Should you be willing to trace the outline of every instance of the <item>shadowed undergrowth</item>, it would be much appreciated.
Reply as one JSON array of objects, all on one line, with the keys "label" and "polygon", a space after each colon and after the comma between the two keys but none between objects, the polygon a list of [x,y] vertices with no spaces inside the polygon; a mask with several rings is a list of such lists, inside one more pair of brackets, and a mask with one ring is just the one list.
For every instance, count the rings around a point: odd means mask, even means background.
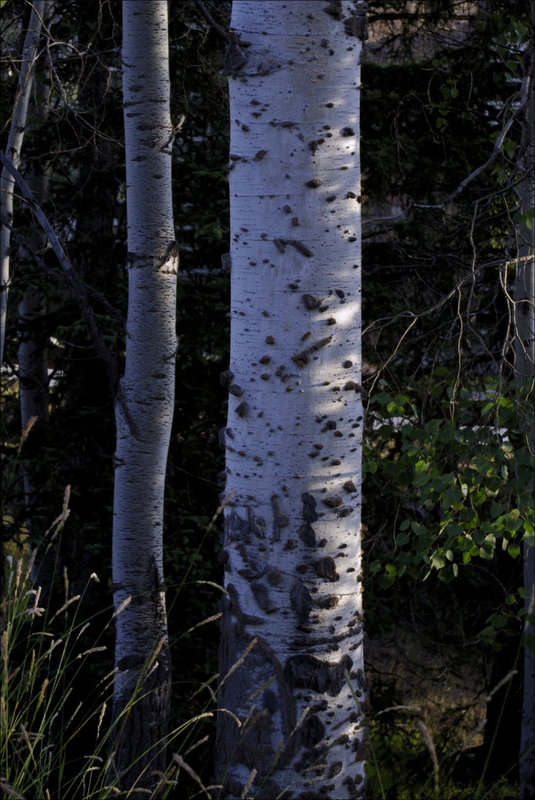
[{"label": "shadowed undergrowth", "polygon": [[[41,590],[32,578],[35,556],[7,556],[6,592],[2,602],[0,766],[1,788],[5,796],[27,800],[80,800],[117,798],[169,798],[218,797],[218,788],[212,784],[213,747],[219,676],[190,680],[188,674],[175,674],[175,702],[182,706],[174,715],[177,721],[166,742],[160,744],[168,753],[168,768],[154,777],[154,791],[120,791],[113,767],[114,730],[109,721],[114,677],[111,649],[115,614],[112,609],[87,616],[92,605],[85,598],[99,577],[92,572],[82,593],[73,594],[66,573],[62,581],[62,597],[49,607],[41,601]],[[481,779],[484,766],[479,755],[486,716],[488,669],[476,647],[456,647],[431,638],[429,631],[409,624],[398,625],[390,635],[379,635],[368,643],[367,655],[371,700],[369,718],[370,742],[368,799],[373,800],[416,800],[435,797],[456,799],[507,800],[516,796],[515,775],[484,783]],[[190,625],[181,646],[202,631],[211,647],[217,648],[217,615]],[[48,541],[59,536],[68,516],[68,496],[62,511],[49,531]],[[178,673],[187,670],[184,655]],[[244,798],[254,798],[253,790],[245,790]],[[143,680],[139,680],[138,697],[143,693]],[[150,658],[146,670],[147,675],[154,664]],[[191,591],[189,583],[181,591]]]}]

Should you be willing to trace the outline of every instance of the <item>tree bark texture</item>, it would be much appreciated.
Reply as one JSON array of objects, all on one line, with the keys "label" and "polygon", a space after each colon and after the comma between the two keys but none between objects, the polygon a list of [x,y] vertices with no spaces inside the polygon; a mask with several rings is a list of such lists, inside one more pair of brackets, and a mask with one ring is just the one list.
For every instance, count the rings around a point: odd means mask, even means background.
[{"label": "tree bark texture", "polygon": [[[23,48],[19,79],[6,149],[6,155],[18,169],[27,119],[30,99],[45,7],[45,0],[34,0]],[[11,174],[4,168],[1,173],[0,190],[1,223],[0,228],[0,364],[3,363],[6,330],[8,293],[10,273],[10,258],[11,226],[13,222],[13,202],[14,180]]]},{"label": "tree bark texture", "polygon": [[365,753],[362,591],[360,518],[361,450],[364,424],[360,380],[360,212],[359,129],[360,53],[365,31],[365,7],[353,2],[282,2],[235,0],[226,69],[230,72],[231,326],[231,364],[223,379],[229,386],[228,423],[226,429],[225,598],[220,657],[220,691],[216,770],[223,797],[241,797],[245,786],[254,798],[360,797],[363,791]]},{"label": "tree bark texture", "polygon": [[168,60],[168,10],[166,0],[124,0],[123,5],[123,75],[126,160],[129,289],[125,371],[119,387],[116,408],[117,435],[113,541],[113,578],[114,600],[117,611],[116,632],[114,714],[117,736],[115,763],[123,789],[135,785],[149,789],[154,783],[150,770],[163,768],[170,696],[170,668],[163,571],[163,507],[166,466],[174,403],[174,379],[176,348],[176,280],[178,264],[172,211],[171,160],[173,133],[170,117],[170,86]]}]

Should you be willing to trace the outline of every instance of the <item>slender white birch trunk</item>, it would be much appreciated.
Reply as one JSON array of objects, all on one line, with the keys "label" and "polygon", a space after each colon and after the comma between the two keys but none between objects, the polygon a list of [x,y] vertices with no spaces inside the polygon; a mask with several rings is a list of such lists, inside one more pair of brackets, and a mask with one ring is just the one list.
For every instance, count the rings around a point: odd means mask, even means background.
[{"label": "slender white birch trunk", "polygon": [[[27,119],[29,102],[33,83],[35,66],[45,7],[45,0],[34,0],[29,23],[24,42],[18,86],[6,149],[6,156],[11,159],[14,166],[18,169]],[[13,222],[13,207],[14,179],[5,167],[0,176],[0,346],[0,364],[3,364],[6,331],[8,294],[10,274],[10,260],[11,226]]]},{"label": "slender white birch trunk", "polygon": [[[360,389],[360,248],[359,129],[360,53],[365,31],[365,7],[351,2],[233,0],[231,35],[235,45],[229,51],[231,139],[230,161],[232,318],[228,424],[226,428],[227,472],[224,548],[226,597],[222,627],[220,708],[218,735],[216,772],[224,787],[222,797],[242,797],[247,783],[254,798],[276,798],[287,790],[292,797],[359,797],[363,791],[365,750],[360,510],[361,457],[363,417]],[[233,665],[248,650],[245,659],[233,670]]]},{"label": "slender white birch trunk", "polygon": [[[41,461],[38,457],[39,433],[43,431],[48,421],[49,392],[48,387],[48,350],[44,332],[39,329],[46,313],[46,297],[40,281],[30,279],[24,287],[24,293],[18,309],[20,334],[18,350],[19,388],[21,423],[22,433],[34,421],[30,443],[25,448],[21,462],[24,486],[27,526],[31,542],[36,545],[42,538],[48,525],[35,510],[36,499],[40,489],[42,469]],[[49,66],[41,59],[35,72],[33,97],[29,120],[30,127],[40,127],[46,124],[49,112]],[[28,187],[38,204],[42,206],[48,197],[50,172],[49,165],[34,157],[26,173]],[[34,576],[41,586],[43,600],[50,595],[57,552],[56,545],[51,543],[45,553],[43,548],[37,561]],[[34,225],[27,234],[28,247],[23,254],[30,264],[34,254],[42,253],[47,246],[48,236],[41,226]],[[45,0],[43,12],[43,21],[46,27],[54,12],[54,0]]]},{"label": "slender white birch trunk", "polygon": [[123,787],[152,787],[151,769],[162,768],[169,710],[170,670],[162,557],[164,482],[174,403],[174,378],[177,341],[175,332],[177,256],[172,210],[171,155],[173,132],[170,117],[170,84],[168,58],[168,0],[124,0],[123,5],[123,69],[129,290],[125,373],[121,381],[116,406],[117,434],[113,542],[113,582],[115,607],[118,611],[116,633],[114,715],[119,736],[114,759]]}]

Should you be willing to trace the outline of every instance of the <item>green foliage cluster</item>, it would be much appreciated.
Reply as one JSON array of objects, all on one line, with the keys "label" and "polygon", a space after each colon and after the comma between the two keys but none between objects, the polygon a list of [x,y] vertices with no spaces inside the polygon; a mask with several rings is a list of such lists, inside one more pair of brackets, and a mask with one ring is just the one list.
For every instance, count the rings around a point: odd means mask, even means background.
[{"label": "green foliage cluster", "polygon": [[[516,398],[500,396],[495,387],[477,396],[464,389],[455,390],[449,383],[447,369],[438,367],[427,387],[427,406],[423,415],[417,404],[418,391],[409,389],[404,393],[390,393],[384,384],[371,398],[368,416],[368,432],[364,456],[365,494],[380,505],[380,497],[390,498],[391,516],[385,521],[392,533],[387,550],[375,555],[368,566],[381,588],[388,588],[405,575],[413,579],[426,580],[434,569],[441,581],[452,581],[461,572],[473,574],[473,564],[483,562],[486,570],[496,563],[498,549],[518,564],[523,542],[534,546],[534,507],[533,503],[534,461],[527,442],[520,430],[519,408],[525,411],[524,385]],[[502,609],[491,615],[480,634],[495,644],[509,616],[524,616],[523,589],[519,586],[513,591],[504,593]]]}]

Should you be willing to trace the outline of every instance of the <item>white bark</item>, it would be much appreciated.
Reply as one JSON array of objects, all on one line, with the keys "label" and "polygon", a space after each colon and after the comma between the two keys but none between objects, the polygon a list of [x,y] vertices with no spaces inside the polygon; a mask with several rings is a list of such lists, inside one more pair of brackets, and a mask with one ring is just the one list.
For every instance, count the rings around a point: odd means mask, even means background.
[{"label": "white bark", "polygon": [[[18,168],[27,119],[29,102],[33,84],[34,72],[45,7],[45,0],[34,0],[29,23],[24,42],[17,91],[6,149],[6,154],[14,166]],[[11,227],[13,220],[13,207],[14,179],[5,167],[0,178],[0,342],[0,364],[3,363],[6,330],[8,294],[10,271],[10,261]]]},{"label": "white bark", "polygon": [[[164,484],[174,402],[176,284],[178,261],[173,224],[171,178],[172,128],[170,118],[167,0],[128,0],[123,3],[123,74],[126,159],[129,290],[125,373],[120,383],[121,402],[116,403],[117,436],[113,544],[113,584],[116,609],[130,598],[130,603],[117,617],[116,649],[115,718],[124,713],[132,699],[132,692],[159,641],[165,642],[149,677],[141,684],[134,707],[118,723],[122,733],[115,762],[124,786],[130,786],[142,768],[162,766],[155,753],[165,748],[170,678],[162,555]],[[149,775],[139,781],[144,786],[151,784]]]},{"label": "white bark", "polygon": [[[30,280],[29,285],[25,285],[22,299],[19,305],[19,326],[21,331],[18,349],[19,387],[21,422],[22,433],[35,417],[37,422],[32,435],[32,442],[36,432],[42,430],[48,421],[48,407],[49,403],[48,380],[47,345],[43,331],[38,330],[46,312],[45,292],[35,281]],[[34,450],[30,458],[23,458],[22,467],[28,531],[32,542],[38,542],[46,529],[35,519],[34,506],[39,487],[41,466]],[[35,76],[32,109],[30,115],[30,127],[41,126],[46,123],[49,112],[49,67],[41,59]],[[27,172],[27,186],[38,204],[42,205],[48,197],[50,172],[49,166],[34,158]],[[28,246],[23,255],[30,262],[34,253],[41,254],[46,247],[48,239],[46,232],[41,226],[35,225],[28,233]],[[43,588],[43,596],[49,596],[55,559],[54,553],[48,553],[45,566],[43,558],[39,559],[36,573]],[[53,0],[44,0],[43,20],[46,24],[52,17],[54,6]]]},{"label": "white bark", "polygon": [[[225,784],[223,796],[238,797],[252,778],[251,796],[260,798],[289,797],[359,797],[364,785],[363,670],[360,553],[360,497],[363,415],[360,391],[360,254],[359,123],[360,58],[364,8],[348,0],[339,4],[302,0],[287,2],[234,0],[231,27],[246,45],[232,48],[227,62],[236,75],[230,79],[231,154],[230,158],[232,318],[229,411],[226,431],[227,467],[225,538],[225,585],[228,593],[222,629],[220,705],[242,720],[241,730],[227,713],[220,713],[217,752],[217,775]],[[235,661],[254,642],[242,665],[229,674]]]}]

